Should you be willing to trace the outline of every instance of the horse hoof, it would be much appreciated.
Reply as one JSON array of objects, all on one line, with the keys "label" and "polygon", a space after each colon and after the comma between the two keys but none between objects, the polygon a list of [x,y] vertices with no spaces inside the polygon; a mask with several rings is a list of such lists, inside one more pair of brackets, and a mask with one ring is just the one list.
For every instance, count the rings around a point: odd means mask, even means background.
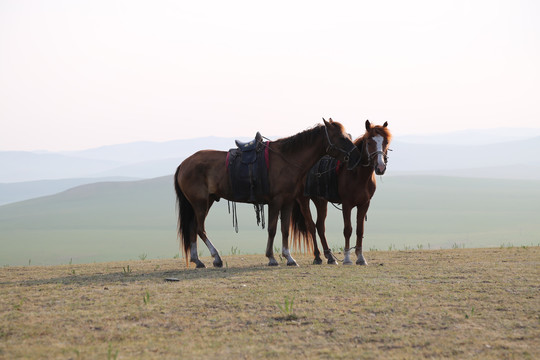
[{"label": "horse hoof", "polygon": [[287,262],[287,266],[294,266],[298,267],[299,266],[296,262],[292,261],[294,262]]},{"label": "horse hoof", "polygon": [[364,259],[364,261],[356,261],[356,264],[359,265],[363,266],[367,265],[367,263]]},{"label": "horse hoof", "polygon": [[338,262],[334,259],[329,259],[327,263],[330,265],[338,265]]},{"label": "horse hoof", "polygon": [[319,259],[315,258],[313,262],[313,265],[321,265],[322,263],[322,259],[318,258]]},{"label": "horse hoof", "polygon": [[203,263],[199,261],[196,265],[196,268],[206,268],[206,265]]},{"label": "horse hoof", "polygon": [[353,264],[352,261],[348,260],[346,261],[345,262],[344,260],[343,265],[352,265]]},{"label": "horse hoof", "polygon": [[217,262],[213,262],[213,266],[218,268],[222,268],[223,267],[223,263],[221,260]]},{"label": "horse hoof", "polygon": [[277,266],[279,265],[277,261],[274,259],[273,259],[269,261],[268,266]]}]

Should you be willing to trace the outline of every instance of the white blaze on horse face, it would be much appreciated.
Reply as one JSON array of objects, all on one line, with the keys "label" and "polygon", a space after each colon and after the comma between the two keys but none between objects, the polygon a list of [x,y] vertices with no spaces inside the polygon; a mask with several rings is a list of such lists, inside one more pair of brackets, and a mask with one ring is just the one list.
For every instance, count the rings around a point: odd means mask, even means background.
[{"label": "white blaze on horse face", "polygon": [[377,167],[380,172],[384,172],[386,167],[383,157],[383,149],[384,137],[380,135],[376,135],[378,136],[373,137],[374,142],[375,140],[377,152],[379,152],[377,156]]}]

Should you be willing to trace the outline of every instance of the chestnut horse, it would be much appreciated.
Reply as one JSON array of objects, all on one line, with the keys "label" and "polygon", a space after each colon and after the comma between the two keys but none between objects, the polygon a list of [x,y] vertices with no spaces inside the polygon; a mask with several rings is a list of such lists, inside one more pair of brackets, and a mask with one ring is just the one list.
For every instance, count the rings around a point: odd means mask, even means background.
[{"label": "chestnut horse", "polygon": [[[346,162],[351,169],[359,163],[361,154],[341,124],[331,120],[327,121],[323,119],[324,123],[290,137],[277,140],[268,144],[269,149],[268,168],[269,191],[259,203],[268,204],[268,237],[266,253],[270,266],[278,265],[273,253],[273,243],[277,227],[278,217],[281,213],[282,254],[287,260],[287,265],[298,266],[290,254],[288,243],[289,228],[293,204],[302,188],[302,180],[309,169],[323,156],[327,154]],[[216,267],[222,267],[222,258],[207,236],[205,228],[205,219],[212,204],[222,198],[235,201],[226,166],[227,151],[204,150],[196,153],[184,160],[177,169],[174,182],[179,210],[178,219],[178,233],[185,258],[188,266],[187,254],[190,254],[190,261],[196,264],[197,269],[206,266],[199,260],[197,249],[197,234],[208,248],[214,260],[212,264]]]},{"label": "chestnut horse", "polygon": [[[383,126],[374,126],[367,120],[365,124],[367,130],[363,136],[355,140],[355,144],[361,151],[361,165],[352,170],[337,169],[337,191],[341,200],[344,225],[345,248],[344,253],[345,257],[343,263],[345,265],[353,264],[350,258],[350,250],[354,249],[357,256],[356,265],[368,265],[362,253],[362,245],[364,230],[364,223],[371,199],[376,189],[376,180],[375,175],[384,175],[386,168],[388,147],[392,137],[386,121]],[[315,229],[316,228],[322,243],[324,254],[330,264],[336,264],[336,259],[329,248],[325,235],[325,221],[327,214],[328,199],[320,197],[310,197],[304,196],[302,191],[293,209],[292,220],[292,227],[296,244],[303,240],[307,249],[313,244],[315,260],[314,265],[322,263],[317,245]],[[352,233],[351,212],[354,207],[357,207],[356,247],[350,248],[350,238]],[[317,221],[314,225],[309,206],[310,199],[314,202],[317,213]]]}]

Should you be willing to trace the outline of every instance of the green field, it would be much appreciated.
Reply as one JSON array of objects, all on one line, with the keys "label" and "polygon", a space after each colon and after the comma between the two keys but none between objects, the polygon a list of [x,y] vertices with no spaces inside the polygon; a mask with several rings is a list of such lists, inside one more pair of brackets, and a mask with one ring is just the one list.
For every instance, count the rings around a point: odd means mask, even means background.
[{"label": "green field", "polygon": [[[0,265],[39,265],[100,262],[148,258],[172,258],[180,254],[176,231],[175,198],[171,176],[134,182],[100,183],[78,187],[56,195],[0,206]],[[475,179],[419,176],[386,176],[378,179],[378,187],[368,214],[364,244],[366,250],[464,248],[534,245],[540,245],[540,181]],[[266,246],[266,230],[257,227],[253,207],[247,204],[238,204],[239,234],[235,233],[226,202],[222,200],[211,209],[207,224],[207,232],[222,254],[263,254]],[[341,212],[330,206],[327,224],[327,234],[331,247],[338,252],[343,245]],[[199,249],[203,255],[208,255],[206,248],[199,241]],[[281,247],[279,231],[274,245]]]}]

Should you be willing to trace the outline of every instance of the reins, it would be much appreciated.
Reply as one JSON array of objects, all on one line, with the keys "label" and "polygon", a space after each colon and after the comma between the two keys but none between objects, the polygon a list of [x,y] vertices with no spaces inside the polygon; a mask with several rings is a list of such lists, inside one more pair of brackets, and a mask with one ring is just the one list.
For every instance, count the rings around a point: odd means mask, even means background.
[{"label": "reins", "polygon": [[[350,158],[351,153],[356,149],[356,146],[353,144],[352,148],[348,151],[346,151],[336,146],[331,142],[326,125],[324,125],[325,134],[327,139],[328,145],[326,149],[326,153],[330,155],[330,151],[332,150],[336,150],[341,152],[345,154],[344,157],[344,162],[348,163]],[[357,166],[360,161],[360,157],[358,161],[358,162],[354,164],[353,168]]]},{"label": "reins", "polygon": [[[326,154],[330,155],[330,150],[335,150],[345,154],[344,156],[344,160],[347,164],[350,158],[350,154],[357,148],[354,146],[348,151],[342,149],[331,142],[326,125],[323,125],[328,145],[326,148]],[[285,162],[302,170],[304,170],[304,167],[297,164],[297,163],[293,162],[288,159],[281,153],[271,148],[270,144],[272,140],[264,136],[261,137],[269,142],[262,145],[264,146],[274,153],[279,155]],[[361,155],[358,161],[354,166],[357,166],[360,161]]]},{"label": "reins", "polygon": [[[372,153],[368,153],[370,152],[367,150],[367,142],[365,146],[364,145],[364,140],[362,140],[362,144],[359,149],[360,151],[360,160],[362,157],[363,152],[364,154],[364,149],[367,153],[368,163],[366,164],[359,164],[365,167],[367,167],[372,166],[372,162],[375,157],[380,154],[383,155],[385,164],[389,163],[388,162],[388,158],[389,158],[385,152],[381,151],[376,151]],[[336,168],[331,168],[327,170],[322,172],[318,172],[315,174],[317,177],[321,177],[323,175],[332,171],[335,171]],[[330,204],[339,211],[342,211],[342,208],[338,207],[335,203],[331,202],[330,203]],[[394,150],[388,148],[387,151],[392,151]],[[367,213],[366,215],[366,222],[367,220]],[[351,248],[349,250],[353,249],[355,248]]]},{"label": "reins", "polygon": [[339,211],[342,211],[342,208],[340,208],[336,205],[334,203],[330,202],[334,208],[335,208]]},{"label": "reins", "polygon": [[[386,153],[382,151],[375,151],[372,153],[370,153],[367,149],[367,143],[365,147],[366,147],[368,162],[367,164],[360,164],[364,167],[367,167],[372,166],[373,159],[378,155],[382,155],[384,159],[384,163],[387,164],[388,162],[389,157],[388,157],[387,153]],[[392,149],[388,148],[387,151],[393,151]],[[362,151],[364,147],[365,146],[362,146]],[[362,142],[364,142],[363,139]]]},{"label": "reins", "polygon": [[304,168],[296,163],[293,162],[287,159],[282,153],[275,150],[270,147],[270,143],[273,142],[272,140],[264,136],[261,137],[269,142],[265,143],[263,143],[263,147],[264,146],[274,153],[280,156],[284,161],[290,165],[294,166],[302,170],[304,170]]}]

